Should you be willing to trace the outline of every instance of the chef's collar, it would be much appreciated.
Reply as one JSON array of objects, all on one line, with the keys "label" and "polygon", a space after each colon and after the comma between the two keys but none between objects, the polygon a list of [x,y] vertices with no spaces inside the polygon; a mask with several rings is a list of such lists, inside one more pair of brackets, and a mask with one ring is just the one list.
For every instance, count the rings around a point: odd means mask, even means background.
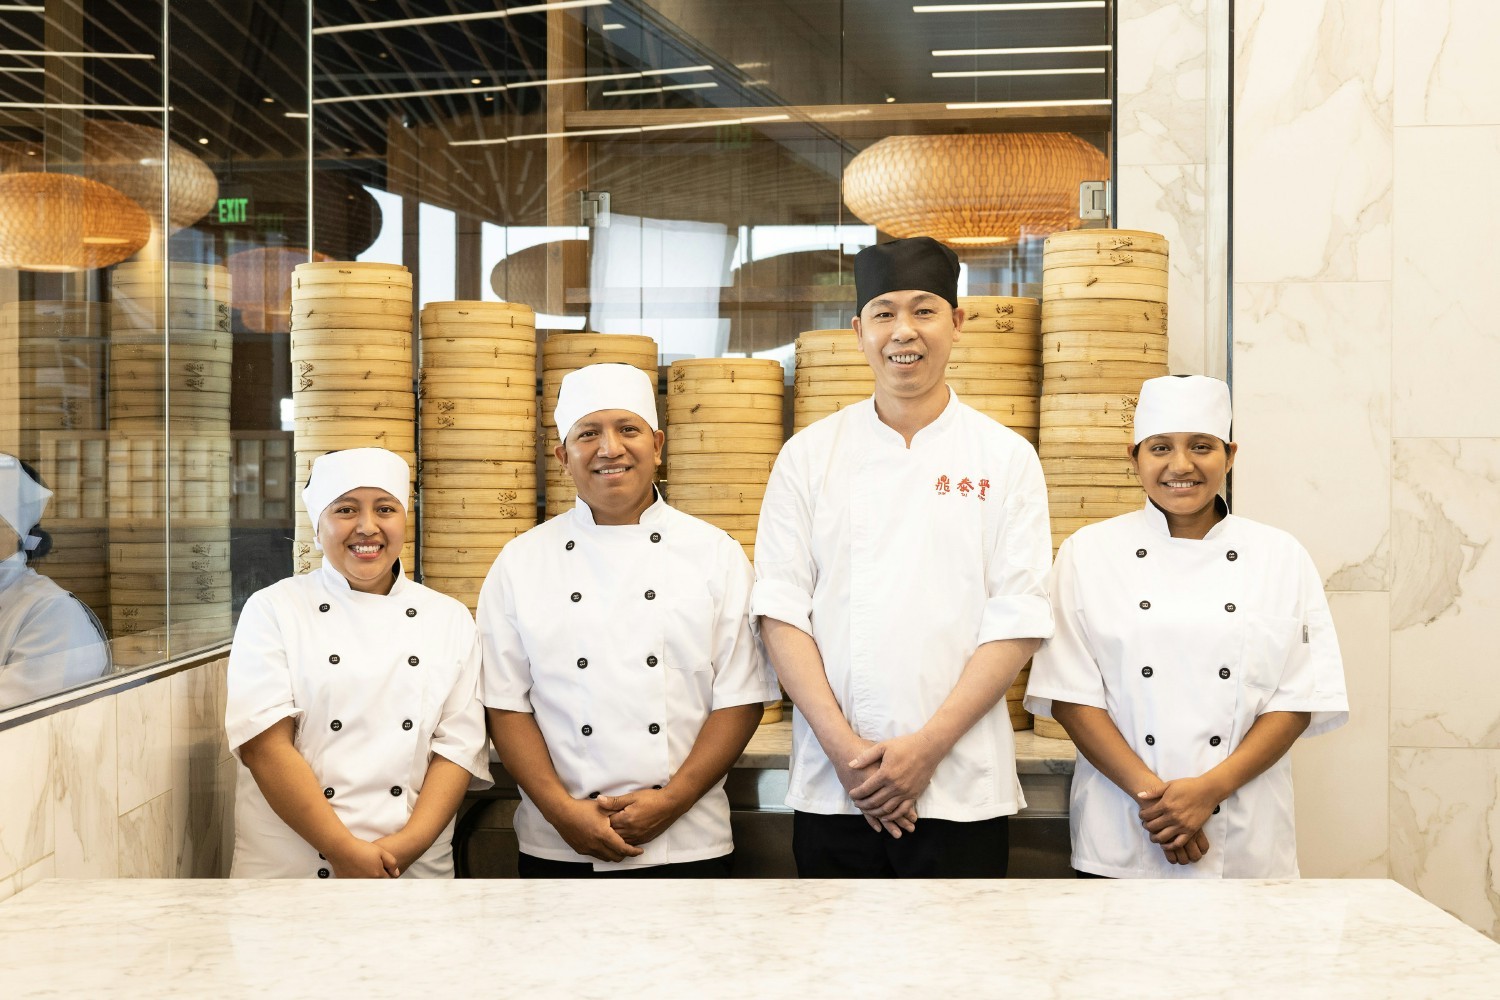
[{"label": "chef's collar", "polygon": [[[946,386],[949,392],[948,402],[937,418],[914,434],[912,446],[916,445],[917,439],[930,433],[935,435],[949,428],[957,419],[959,399],[951,386]],[[870,425],[875,428],[877,434],[889,435],[893,443],[899,445],[903,450],[907,450],[907,444],[901,434],[880,419],[872,396],[867,418]]]},{"label": "chef's collar", "polygon": [[346,578],[325,559],[320,568],[325,586],[337,593],[345,592],[361,596],[378,597],[382,596],[393,597],[402,591],[407,581],[402,571],[402,563],[399,556],[391,568],[394,579],[391,590],[385,595],[367,594],[353,589]]},{"label": "chef's collar", "polygon": [[[1152,528],[1161,534],[1170,537],[1170,528],[1167,522],[1165,514],[1155,503],[1148,498],[1145,505],[1145,510],[1148,522]],[[1227,504],[1221,496],[1215,495],[1214,500],[1216,510],[1219,515],[1219,520],[1205,535],[1203,540],[1211,539],[1221,530],[1228,521],[1228,511]]]},{"label": "chef's collar", "polygon": [[18,577],[27,571],[27,565],[24,552],[18,551],[0,561],[0,589],[7,587]]},{"label": "chef's collar", "polygon": [[599,525],[595,522],[592,510],[581,497],[575,498],[575,520],[579,525],[591,528],[625,528],[638,527],[660,522],[666,517],[666,504],[659,489],[653,482],[653,502],[641,513],[639,525]]}]

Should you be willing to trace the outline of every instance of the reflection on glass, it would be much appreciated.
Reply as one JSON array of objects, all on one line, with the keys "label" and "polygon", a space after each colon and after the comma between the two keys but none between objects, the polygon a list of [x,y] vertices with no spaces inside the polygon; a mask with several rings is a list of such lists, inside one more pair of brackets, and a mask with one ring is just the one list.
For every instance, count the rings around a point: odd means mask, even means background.
[{"label": "reflection on glass", "polygon": [[102,676],[110,670],[110,654],[103,632],[92,610],[29,564],[46,560],[52,551],[53,539],[40,523],[53,492],[46,488],[36,470],[9,453],[0,453],[0,566],[0,708],[52,694]]}]

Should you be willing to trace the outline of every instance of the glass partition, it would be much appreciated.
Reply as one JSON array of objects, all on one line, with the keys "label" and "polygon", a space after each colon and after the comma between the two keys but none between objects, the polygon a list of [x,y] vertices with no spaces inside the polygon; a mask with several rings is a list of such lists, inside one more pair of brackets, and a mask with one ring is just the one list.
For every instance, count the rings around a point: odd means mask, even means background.
[{"label": "glass partition", "polygon": [[165,4],[157,0],[49,0],[0,11],[0,477],[0,709],[227,641],[236,609],[251,591],[289,572],[289,434],[283,427],[280,400],[290,394],[281,272],[308,255],[307,86],[307,3]]}]

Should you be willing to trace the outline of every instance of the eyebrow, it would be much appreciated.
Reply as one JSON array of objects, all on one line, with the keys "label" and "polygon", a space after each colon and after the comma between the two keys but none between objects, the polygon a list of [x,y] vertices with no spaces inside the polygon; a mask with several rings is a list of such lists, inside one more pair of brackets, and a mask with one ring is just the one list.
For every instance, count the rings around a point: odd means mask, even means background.
[{"label": "eyebrow", "polygon": [[[387,501],[398,503],[402,503],[394,497],[388,494],[382,494],[371,501],[376,504]],[[358,500],[349,494],[345,494],[336,499],[333,503],[353,503],[357,504]]]},{"label": "eyebrow", "polygon": [[[925,302],[939,297],[931,293],[925,292],[921,292],[910,300],[910,304],[914,305]],[[881,305],[890,306],[895,305],[895,300],[885,297],[877,297],[866,305]]]}]

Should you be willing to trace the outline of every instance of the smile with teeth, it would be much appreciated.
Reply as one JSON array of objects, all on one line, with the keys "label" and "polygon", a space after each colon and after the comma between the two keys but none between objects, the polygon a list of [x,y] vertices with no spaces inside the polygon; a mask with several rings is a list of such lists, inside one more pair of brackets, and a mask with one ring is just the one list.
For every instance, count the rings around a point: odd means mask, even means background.
[{"label": "smile with teeth", "polygon": [[911,364],[915,363],[921,359],[923,355],[916,353],[904,353],[889,356],[888,360],[897,364]]},{"label": "smile with teeth", "polygon": [[357,543],[350,546],[351,551],[358,555],[373,555],[378,553],[384,547],[380,543],[368,542],[366,543]]},{"label": "smile with teeth", "polygon": [[609,477],[621,475],[630,470],[628,467],[620,466],[611,466],[594,470],[596,474]]},{"label": "smile with teeth", "polygon": [[1189,481],[1175,480],[1173,481],[1164,481],[1162,485],[1172,489],[1187,489],[1195,487],[1200,484],[1196,481]]}]

